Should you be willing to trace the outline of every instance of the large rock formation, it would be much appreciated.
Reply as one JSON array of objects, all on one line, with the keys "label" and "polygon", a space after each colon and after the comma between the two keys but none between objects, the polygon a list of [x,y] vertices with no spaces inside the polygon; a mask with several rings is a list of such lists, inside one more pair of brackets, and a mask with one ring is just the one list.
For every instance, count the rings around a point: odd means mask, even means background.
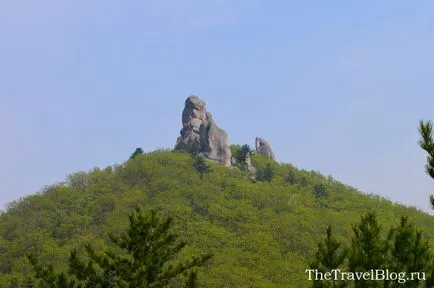
[{"label": "large rock formation", "polygon": [[228,138],[227,133],[216,125],[212,117],[211,113],[207,112],[204,101],[195,96],[189,96],[185,102],[185,106],[182,115],[182,121],[183,127],[180,131],[181,135],[177,140],[176,148],[180,148],[190,150],[195,150],[203,154],[207,158],[213,160],[226,166],[231,166],[231,151],[228,144]]},{"label": "large rock formation", "polygon": [[271,146],[266,140],[262,138],[256,137],[255,142],[256,153],[266,156],[270,158],[275,161],[277,161],[275,156],[272,150]]}]

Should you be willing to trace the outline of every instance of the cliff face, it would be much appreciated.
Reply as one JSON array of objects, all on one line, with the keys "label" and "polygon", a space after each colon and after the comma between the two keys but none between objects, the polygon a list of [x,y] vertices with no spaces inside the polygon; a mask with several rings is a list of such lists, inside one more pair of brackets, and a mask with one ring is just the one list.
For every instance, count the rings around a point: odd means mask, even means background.
[{"label": "cliff face", "polygon": [[231,166],[231,151],[228,144],[228,137],[226,132],[222,129],[218,127],[212,117],[211,113],[206,110],[205,102],[195,96],[189,96],[185,102],[185,106],[182,115],[182,123],[183,127],[180,132],[181,136],[177,138],[176,148],[180,148],[193,149],[197,150],[207,158],[227,166]]}]

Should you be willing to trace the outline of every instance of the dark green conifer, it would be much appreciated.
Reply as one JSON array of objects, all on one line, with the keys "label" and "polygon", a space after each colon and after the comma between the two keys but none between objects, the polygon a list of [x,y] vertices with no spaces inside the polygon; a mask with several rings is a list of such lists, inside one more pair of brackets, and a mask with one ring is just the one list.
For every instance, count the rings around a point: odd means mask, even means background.
[{"label": "dark green conifer", "polygon": [[[388,237],[388,257],[387,259],[388,263],[387,268],[391,271],[396,271],[408,273],[408,275],[413,272],[424,272],[428,276],[428,270],[430,265],[431,257],[427,240],[423,240],[423,233],[414,226],[414,224],[409,221],[407,216],[402,216],[399,225],[390,229]],[[412,281],[408,281],[405,283],[391,282],[385,283],[384,287],[418,287],[422,279],[416,278]]]},{"label": "dark green conifer", "polygon": [[134,152],[131,155],[129,159],[133,159],[139,155],[143,155],[144,153],[143,149],[139,147],[137,148],[136,148]]},{"label": "dark green conifer", "polygon": [[193,166],[200,174],[200,178],[203,178],[203,176],[206,172],[207,173],[211,172],[211,167],[207,164],[205,160],[202,156],[197,155],[193,157]]},{"label": "dark green conifer", "polygon": [[28,256],[36,273],[36,277],[42,280],[43,287],[62,288],[80,288],[89,287],[110,288],[114,287],[131,288],[150,287],[157,288],[168,287],[170,281],[178,276],[187,275],[185,287],[192,288],[196,286],[196,271],[190,271],[194,268],[202,266],[212,255],[208,254],[194,257],[188,260],[173,262],[174,258],[185,246],[186,242],[178,240],[178,236],[171,232],[172,218],[160,219],[153,209],[148,214],[139,206],[129,217],[130,224],[128,230],[119,236],[109,235],[114,244],[125,252],[120,254],[117,250],[110,250],[102,252],[97,252],[89,245],[85,246],[89,258],[85,261],[78,257],[77,251],[72,251],[69,261],[69,273],[56,274],[52,266],[46,268],[37,262],[34,256]]},{"label": "dark green conifer", "polygon": [[[433,135],[432,128],[433,130],[433,125],[431,121],[425,121],[421,120],[419,123],[419,129],[420,137],[419,144],[421,148],[427,152],[427,162],[425,166],[425,170],[428,175],[434,180],[434,144]],[[430,203],[432,208],[434,209],[434,195],[431,194],[429,197]]]},{"label": "dark green conifer", "polygon": [[235,155],[235,159],[240,163],[245,163],[245,160],[247,155],[251,155],[253,153],[253,149],[248,145],[246,144],[242,146],[241,147],[239,150],[238,149]]},{"label": "dark green conifer", "polygon": [[[346,258],[347,254],[347,249],[338,241],[334,238],[332,231],[331,226],[328,225],[325,239],[322,242],[318,243],[315,261],[309,266],[313,269],[316,269],[323,273],[329,272],[334,273],[332,270],[342,270],[344,267],[344,262]],[[340,287],[345,287],[345,281],[334,280],[336,279],[322,281],[319,279],[315,279],[313,283],[313,288],[331,287],[335,288]]]},{"label": "dark green conifer", "polygon": [[[367,214],[361,217],[361,223],[352,226],[353,235],[351,243],[351,250],[349,256],[349,270],[353,272],[368,272],[372,269],[385,269],[387,248],[385,244],[385,240],[381,237],[382,228],[379,224],[375,212],[368,212]],[[368,280],[358,280],[356,279],[354,283],[356,288],[375,287],[381,287],[382,281]]]}]

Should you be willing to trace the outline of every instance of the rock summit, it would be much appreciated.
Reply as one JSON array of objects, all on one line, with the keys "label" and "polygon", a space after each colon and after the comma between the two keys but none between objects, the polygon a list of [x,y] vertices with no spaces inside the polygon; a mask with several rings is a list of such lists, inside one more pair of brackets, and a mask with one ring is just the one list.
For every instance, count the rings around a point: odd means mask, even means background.
[{"label": "rock summit", "polygon": [[177,138],[176,148],[180,149],[195,150],[209,159],[225,165],[226,166],[231,166],[231,151],[228,144],[228,137],[226,132],[222,129],[218,127],[212,117],[211,113],[207,111],[204,101],[195,96],[191,96],[186,99],[184,109],[182,113],[182,123],[183,127],[180,132],[181,136]]}]

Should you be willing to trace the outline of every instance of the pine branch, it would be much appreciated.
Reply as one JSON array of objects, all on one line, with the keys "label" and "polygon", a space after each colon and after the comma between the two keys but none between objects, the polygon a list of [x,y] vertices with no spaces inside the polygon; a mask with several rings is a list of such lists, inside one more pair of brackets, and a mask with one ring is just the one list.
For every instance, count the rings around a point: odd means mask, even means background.
[{"label": "pine branch", "polygon": [[[421,138],[418,142],[421,148],[427,152],[427,162],[425,166],[425,170],[428,175],[434,180],[434,151],[433,128],[433,123],[430,121],[426,121],[420,120],[419,125],[419,131]],[[434,196],[430,194],[429,199],[432,209],[434,209]]]}]

